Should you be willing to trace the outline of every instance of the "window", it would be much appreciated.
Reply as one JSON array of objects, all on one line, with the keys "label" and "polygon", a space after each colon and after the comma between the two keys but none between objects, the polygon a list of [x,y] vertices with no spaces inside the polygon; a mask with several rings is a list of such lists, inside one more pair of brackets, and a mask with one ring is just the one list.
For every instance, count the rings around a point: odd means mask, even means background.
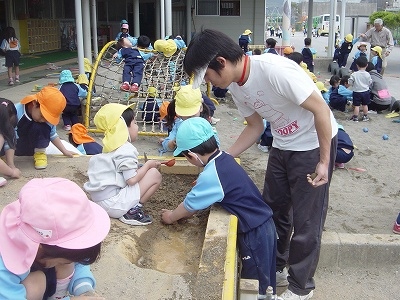
[{"label": "window", "polygon": [[207,16],[205,15],[216,16],[240,16],[240,0],[232,0],[228,1],[224,0],[196,0],[196,15],[202,15]]}]

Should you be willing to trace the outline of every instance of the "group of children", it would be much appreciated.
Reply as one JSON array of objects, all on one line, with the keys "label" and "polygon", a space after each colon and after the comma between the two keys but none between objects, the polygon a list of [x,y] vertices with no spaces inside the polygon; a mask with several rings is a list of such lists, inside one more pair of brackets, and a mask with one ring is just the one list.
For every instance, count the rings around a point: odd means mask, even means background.
[{"label": "group of children", "polygon": [[[0,292],[8,297],[12,291],[17,295],[28,294],[53,299],[63,298],[68,294],[76,296],[94,292],[95,282],[89,266],[99,255],[101,242],[105,237],[110,227],[109,216],[130,225],[149,225],[153,218],[144,212],[143,206],[154,194],[161,184],[160,161],[151,159],[139,165],[138,151],[133,144],[138,136],[138,127],[132,107],[110,102],[100,108],[94,118],[95,127],[104,132],[102,153],[93,156],[89,159],[88,180],[82,188],[89,193],[92,202],[88,200],[82,189],[67,179],[55,178],[33,179],[23,187],[18,200],[6,206],[1,213],[0,258],[1,279],[5,286]],[[173,210],[163,210],[161,217],[162,223],[171,224],[180,219],[190,217],[196,212],[216,203],[239,218],[238,236],[240,253],[242,259],[242,277],[256,279],[260,282],[260,299],[264,299],[268,285],[272,286],[275,294],[275,276],[276,236],[272,213],[255,184],[232,156],[220,150],[218,137],[210,123],[208,108],[205,104],[200,90],[188,85],[178,89],[173,103],[167,106],[174,121],[173,127],[179,127],[173,140],[168,147],[177,156],[184,156],[191,164],[205,168],[181,204]],[[16,178],[22,173],[13,165],[13,154],[25,151],[24,155],[36,155],[52,141],[65,156],[72,156],[60,143],[55,128],[66,105],[65,97],[57,88],[46,86],[39,93],[25,98],[14,106],[6,98],[0,102],[0,116],[6,116],[11,122],[1,122],[0,141],[5,140],[5,153],[7,169],[0,168],[4,175]],[[78,143],[92,142],[86,138],[74,140]],[[59,215],[69,210],[68,217]],[[83,128],[79,128],[82,135],[86,134]],[[14,126],[19,134],[15,137]],[[51,256],[55,262],[48,262]],[[259,241],[254,246],[251,241]],[[239,190],[247,191],[240,195]]]}]

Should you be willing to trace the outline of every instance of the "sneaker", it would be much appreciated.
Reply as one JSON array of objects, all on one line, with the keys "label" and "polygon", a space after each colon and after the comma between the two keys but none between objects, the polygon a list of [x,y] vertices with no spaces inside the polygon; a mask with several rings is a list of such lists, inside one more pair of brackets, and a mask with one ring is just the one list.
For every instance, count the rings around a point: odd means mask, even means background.
[{"label": "sneaker", "polygon": [[363,115],[362,121],[365,122],[369,121],[370,120],[368,116],[367,115]]},{"label": "sneaker", "polygon": [[5,178],[1,177],[0,178],[0,187],[5,186],[3,185],[7,184],[7,180]]},{"label": "sneaker", "polygon": [[125,82],[121,85],[120,89],[123,91],[129,92],[130,90],[130,88],[129,83]]},{"label": "sneaker", "polygon": [[288,286],[289,282],[288,284],[288,280],[287,282],[288,271],[286,267],[282,269],[284,270],[277,270],[276,273],[276,286],[279,287],[283,287]]},{"label": "sneaker", "polygon": [[8,83],[9,87],[10,86],[14,85],[14,82],[11,78]]},{"label": "sneaker", "polygon": [[211,125],[216,125],[220,120],[220,119],[212,117],[211,118]]},{"label": "sneaker", "polygon": [[130,87],[130,91],[133,93],[138,92],[139,88],[138,84],[136,83],[132,84],[132,86]]},{"label": "sneaker", "polygon": [[147,225],[152,223],[152,218],[144,213],[141,207],[136,207],[131,209],[125,214],[121,217],[118,219],[122,222],[129,225]]},{"label": "sneaker", "polygon": [[393,233],[398,234],[400,234],[400,223],[399,225],[396,221],[393,226]]},{"label": "sneaker", "polygon": [[20,82],[19,78],[15,78],[15,83],[19,84]]},{"label": "sneaker", "polygon": [[66,131],[70,131],[71,129],[71,125],[65,125],[64,127],[63,125],[63,129]]},{"label": "sneaker", "polygon": [[267,146],[263,146],[260,144],[257,145],[257,146],[259,150],[263,151],[261,152],[268,153],[269,151],[269,147]]},{"label": "sneaker", "polygon": [[287,289],[284,293],[280,295],[280,296],[282,300],[304,300],[311,299],[313,295],[313,291],[310,291],[310,293],[306,295],[298,295]]},{"label": "sneaker", "polygon": [[358,116],[353,115],[350,119],[350,121],[358,122]]},{"label": "sneaker", "polygon": [[36,152],[33,157],[34,159],[34,163],[35,169],[45,169],[47,166],[47,155],[43,152]]}]

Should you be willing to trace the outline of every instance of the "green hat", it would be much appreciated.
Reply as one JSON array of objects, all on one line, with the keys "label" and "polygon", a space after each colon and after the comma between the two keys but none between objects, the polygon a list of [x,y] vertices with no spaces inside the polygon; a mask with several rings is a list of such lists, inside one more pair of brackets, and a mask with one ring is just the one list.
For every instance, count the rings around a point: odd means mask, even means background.
[{"label": "green hat", "polygon": [[178,155],[183,151],[192,149],[206,141],[210,139],[214,134],[211,124],[205,119],[201,117],[192,117],[182,122],[178,129],[176,137],[176,141],[177,147],[174,152],[174,156]]}]

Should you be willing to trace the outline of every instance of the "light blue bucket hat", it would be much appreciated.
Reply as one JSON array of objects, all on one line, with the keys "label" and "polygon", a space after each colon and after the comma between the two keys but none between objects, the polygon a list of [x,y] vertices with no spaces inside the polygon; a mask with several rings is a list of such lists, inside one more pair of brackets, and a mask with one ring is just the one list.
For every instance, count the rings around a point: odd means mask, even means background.
[{"label": "light blue bucket hat", "polygon": [[61,71],[59,79],[59,84],[62,84],[68,82],[75,82],[74,77],[73,79],[72,72],[69,70],[64,70],[62,71]]}]

